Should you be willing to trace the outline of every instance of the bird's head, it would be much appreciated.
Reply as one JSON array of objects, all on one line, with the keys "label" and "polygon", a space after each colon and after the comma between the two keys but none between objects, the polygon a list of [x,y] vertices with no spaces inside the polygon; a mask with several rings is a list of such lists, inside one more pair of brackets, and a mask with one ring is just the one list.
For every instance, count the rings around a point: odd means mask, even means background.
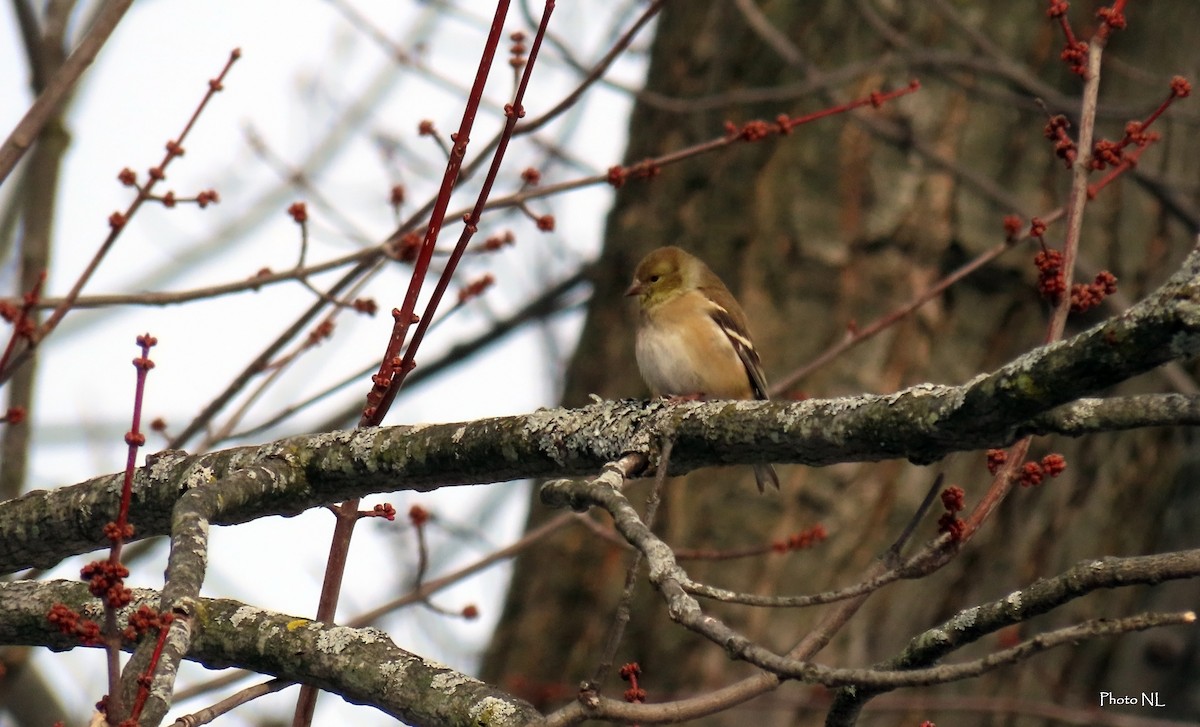
[{"label": "bird's head", "polygon": [[632,283],[624,295],[637,297],[642,309],[648,309],[666,302],[687,290],[689,261],[693,259],[688,253],[677,247],[663,247],[649,253],[637,266]]}]

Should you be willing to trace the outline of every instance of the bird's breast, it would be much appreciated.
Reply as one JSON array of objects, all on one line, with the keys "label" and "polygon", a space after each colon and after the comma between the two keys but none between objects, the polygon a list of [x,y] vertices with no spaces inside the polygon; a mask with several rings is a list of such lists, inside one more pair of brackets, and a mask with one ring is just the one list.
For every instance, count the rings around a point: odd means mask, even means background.
[{"label": "bird's breast", "polygon": [[725,333],[708,315],[702,314],[691,318],[676,316],[657,316],[658,320],[643,320],[637,335],[635,351],[640,373],[654,395],[677,396],[699,394],[716,399],[752,399],[748,376],[740,359]]}]

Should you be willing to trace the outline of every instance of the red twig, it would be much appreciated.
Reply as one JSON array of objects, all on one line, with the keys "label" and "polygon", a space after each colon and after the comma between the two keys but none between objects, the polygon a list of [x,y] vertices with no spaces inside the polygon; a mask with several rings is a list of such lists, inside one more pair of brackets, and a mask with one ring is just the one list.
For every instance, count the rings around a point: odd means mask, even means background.
[{"label": "red twig", "polygon": [[541,115],[522,124],[514,131],[514,135],[522,135],[530,133],[540,128],[576,103],[583,93],[601,78],[621,54],[625,52],[639,32],[657,15],[665,3],[665,0],[655,0],[649,3],[632,25],[621,35],[604,56],[588,73],[575,89],[553,107]]},{"label": "red twig", "polygon": [[125,436],[125,441],[128,447],[120,507],[115,525],[116,531],[108,535],[113,543],[109,559],[114,564],[119,562],[124,541],[133,536],[133,528],[128,523],[133,480],[138,449],[145,444],[145,436],[140,430],[147,374],[155,365],[149,357],[150,348],[157,344],[157,339],[148,333],[137,337],[137,342],[141,349],[141,355],[132,361],[137,371],[134,403],[130,430]]},{"label": "red twig", "polygon": [[170,625],[174,617],[168,613],[163,616],[158,622],[158,631],[156,644],[142,677],[139,681],[137,694],[130,716],[131,720],[138,720],[150,693],[151,680],[155,669],[160,661],[169,631]]},{"label": "red twig", "polygon": [[[1169,94],[1150,115],[1141,121],[1131,121],[1126,124],[1123,137],[1115,142],[1104,140],[1096,142],[1090,166],[1092,170],[1101,170],[1111,165],[1110,171],[1096,183],[1087,188],[1088,199],[1094,199],[1097,194],[1126,171],[1136,165],[1140,157],[1151,144],[1159,140],[1159,134],[1147,130],[1176,100],[1189,96],[1191,91],[1190,83],[1183,77],[1177,76],[1172,79]],[[1132,150],[1124,151],[1132,145]]]},{"label": "red twig", "polygon": [[[148,171],[149,178],[144,186],[137,186],[138,194],[123,212],[114,212],[109,219],[110,232],[67,294],[42,325],[32,334],[28,345],[15,358],[11,367],[0,371],[0,384],[6,382],[16,368],[27,361],[33,349],[55,329],[70,310],[84,287],[113,246],[130,219],[144,203],[152,197],[152,188],[165,177],[165,170],[172,160],[184,153],[183,142],[211,98],[222,89],[222,84],[232,65],[241,55],[240,49],[234,49],[218,77],[209,81],[208,90],[188,121],[177,139],[167,142],[165,155],[160,163]],[[124,170],[120,176],[124,180],[127,176]]]},{"label": "red twig", "polygon": [[[615,187],[621,187],[629,178],[651,178],[660,173],[662,167],[726,147],[741,141],[754,142],[773,136],[789,134],[797,126],[867,105],[878,107],[891,100],[917,91],[920,87],[919,82],[913,79],[905,88],[887,92],[875,91],[863,97],[846,103],[794,118],[782,114],[772,122],[753,120],[739,126],[727,121],[723,135],[656,158],[640,161],[626,167],[618,166],[611,167],[606,174],[608,183]],[[577,187],[592,180],[581,180]]]},{"label": "red twig", "polygon": [[[441,185],[433,206],[420,249],[417,254],[412,275],[401,308],[393,310],[393,330],[360,419],[360,426],[375,426],[381,421],[395,395],[393,383],[400,371],[399,355],[411,325],[415,322],[415,308],[444,220],[450,197],[460,173],[476,115],[499,42],[508,8],[508,0],[501,0],[498,4],[472,87],[468,96],[458,131],[451,136],[452,145]],[[447,279],[458,259],[452,257],[442,278]]]},{"label": "red twig", "polygon": [[729,560],[760,556],[768,554],[781,554],[813,548],[827,539],[828,533],[823,525],[817,524],[811,527],[793,533],[785,537],[776,539],[767,544],[722,550],[687,548],[675,548],[676,558],[681,561],[694,560]]},{"label": "red twig", "polygon": [[529,51],[528,59],[512,103],[505,106],[506,123],[492,157],[492,162],[488,170],[473,208],[465,218],[464,227],[439,279],[406,351],[396,376],[392,381],[384,400],[385,409],[391,403],[407,375],[415,365],[415,355],[449,284],[453,273],[475,232],[481,215],[490,194],[518,120],[525,115],[523,100],[551,16],[555,6],[554,0],[546,0],[542,19]]},{"label": "red twig", "polygon": [[[1065,18],[1066,2],[1051,0],[1050,16],[1058,20],[1067,38],[1068,47],[1063,58],[1084,80],[1077,148],[1083,152],[1071,165],[1072,182],[1066,209],[1066,221],[1061,268],[1063,291],[1071,290],[1073,271],[1078,252],[1084,209],[1089,198],[1087,178],[1091,168],[1093,137],[1098,100],[1101,61],[1109,29],[1123,26],[1124,20],[1120,13],[1125,0],[1117,0],[1107,17],[1101,14],[1105,22],[1092,37],[1090,45],[1076,40]],[[968,540],[1006,497],[1020,477],[1018,470],[1023,466],[1032,438],[1026,437],[1008,449],[1007,460],[999,468],[988,490],[980,502],[966,519],[960,542]],[[1061,339],[1072,306],[1071,295],[1062,295],[1054,309],[1046,330],[1045,341],[1049,343]],[[1084,49],[1086,57],[1070,55],[1071,48]],[[1113,16],[1120,16],[1120,20],[1113,20]]]},{"label": "red twig", "polygon": [[915,92],[920,89],[920,82],[914,79],[904,88],[888,92],[874,91],[865,97],[805,115],[782,121],[780,125],[785,125],[782,132],[787,133],[793,128],[822,118],[869,105],[877,109],[889,101]]},{"label": "red twig", "polygon": [[1170,91],[1167,97],[1140,125],[1140,130],[1144,131],[1166,111],[1175,100],[1189,96],[1191,91],[1190,83],[1184,78],[1180,76],[1174,76],[1170,85]]},{"label": "red twig", "polygon": [[[106,524],[104,531],[110,543],[109,559],[93,561],[81,569],[81,577],[88,582],[90,592],[102,601],[105,613],[105,623],[103,629],[94,622],[80,618],[78,614],[63,604],[55,604],[46,617],[64,633],[74,635],[84,644],[102,643],[107,651],[108,693],[99,706],[109,723],[116,724],[124,718],[120,680],[120,651],[126,637],[132,639],[149,628],[169,622],[170,618],[161,619],[155,614],[138,613],[130,617],[130,628],[123,632],[117,628],[117,611],[131,602],[132,593],[123,580],[130,574],[120,560],[123,543],[133,537],[134,529],[128,522],[134,469],[138,448],[146,441],[140,430],[140,425],[146,376],[154,363],[148,358],[149,350],[157,341],[147,333],[137,339],[142,354],[133,361],[137,372],[131,429],[125,436],[128,452],[119,512],[116,520]],[[163,635],[160,631],[160,645],[144,674],[152,674],[158,662]],[[140,697],[139,704],[146,700]]]},{"label": "red twig", "polygon": [[[124,542],[134,536],[134,529],[128,522],[133,480],[138,450],[145,442],[145,437],[140,430],[145,384],[148,372],[155,365],[149,358],[149,349],[158,343],[156,339],[148,333],[136,338],[142,354],[132,361],[137,371],[131,426],[125,437],[127,456],[119,511],[115,523],[110,522],[106,528],[111,545],[108,561],[110,572],[127,572],[121,564],[121,555]],[[105,615],[105,642],[108,659],[110,716],[122,714],[119,659],[121,643],[121,635],[116,626],[117,608],[122,605],[127,591],[120,578],[110,587],[123,592],[120,598],[104,597]]]},{"label": "red twig", "polygon": [[[1090,170],[1100,79],[1100,69],[1104,46],[1104,37],[1097,34],[1088,47],[1079,128],[1077,147],[1081,153],[1072,166],[1072,180],[1066,210],[1066,228],[1063,245],[1063,262],[1062,269],[1066,291],[1070,290],[1080,241],[1084,208],[1088,200],[1087,180]],[[1071,307],[1070,296],[1065,296],[1054,309],[1044,340],[1048,343],[1061,338]]]},{"label": "red twig", "polygon": [[3,353],[0,357],[0,377],[7,371],[8,362],[19,340],[29,340],[34,333],[34,323],[30,314],[37,308],[41,295],[41,291],[46,279],[46,272],[42,271],[32,289],[23,295],[22,306],[18,311],[7,308],[0,310],[4,318],[9,319],[14,326],[8,342]]},{"label": "red twig", "polygon": [[891,326],[941,294],[950,287],[998,257],[1010,248],[1015,239],[1010,239],[991,248],[943,278],[902,306],[882,316],[866,326],[855,329],[844,339],[807,364],[783,377],[770,387],[772,395],[781,395],[813,372],[852,348]]},{"label": "red twig", "polygon": [[[502,32],[509,5],[508,0],[499,0],[473,84],[466,103],[458,131],[451,136],[452,146],[443,179],[433,206],[402,307],[393,310],[393,330],[360,419],[359,426],[376,426],[382,421],[407,371],[413,367],[413,357],[428,323],[419,328],[402,362],[399,355],[415,317],[415,306],[432,258],[451,195],[461,170],[474,122]],[[358,499],[353,499],[333,508],[336,519],[317,615],[319,621],[332,622],[336,611],[353,530],[358,518]],[[301,690],[293,720],[294,727],[305,727],[311,724],[318,690],[306,685]],[[426,321],[430,320],[463,252],[456,248],[438,282],[438,288],[426,310]],[[527,75],[536,52],[536,42],[526,71]]]}]

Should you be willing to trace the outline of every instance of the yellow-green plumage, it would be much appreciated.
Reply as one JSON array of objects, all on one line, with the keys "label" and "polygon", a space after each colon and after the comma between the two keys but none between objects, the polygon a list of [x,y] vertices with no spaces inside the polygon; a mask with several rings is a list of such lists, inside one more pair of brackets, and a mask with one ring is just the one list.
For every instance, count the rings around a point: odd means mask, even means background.
[{"label": "yellow-green plumage", "polygon": [[[767,387],[759,356],[753,345],[745,314],[725,285],[702,261],[678,247],[658,248],[646,256],[636,268],[633,282],[626,294],[637,298],[641,311],[636,343],[636,356],[641,375],[654,395],[673,396],[698,395],[721,399],[768,399]],[[756,465],[754,469],[760,492],[767,483],[779,488],[777,475],[771,465]]]}]

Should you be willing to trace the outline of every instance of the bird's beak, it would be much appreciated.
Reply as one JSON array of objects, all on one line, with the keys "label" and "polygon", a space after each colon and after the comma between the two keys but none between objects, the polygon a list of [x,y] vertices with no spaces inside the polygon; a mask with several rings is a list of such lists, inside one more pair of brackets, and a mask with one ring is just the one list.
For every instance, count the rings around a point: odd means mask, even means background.
[{"label": "bird's beak", "polygon": [[644,288],[641,282],[635,280],[625,292],[625,296],[627,297],[639,295],[643,292]]}]

